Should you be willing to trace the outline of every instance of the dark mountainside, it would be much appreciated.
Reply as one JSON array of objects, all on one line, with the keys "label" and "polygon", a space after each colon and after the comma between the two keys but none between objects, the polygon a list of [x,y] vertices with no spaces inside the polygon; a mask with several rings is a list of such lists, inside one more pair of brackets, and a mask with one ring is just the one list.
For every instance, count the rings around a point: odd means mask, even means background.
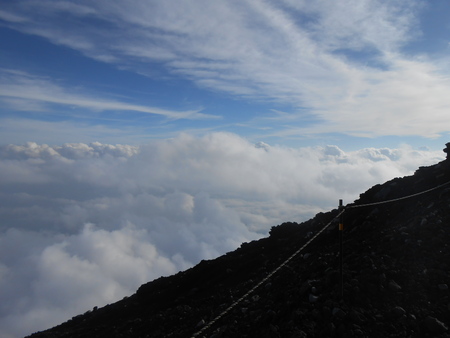
[{"label": "dark mountainside", "polygon": [[[301,224],[285,223],[272,228],[268,238],[242,244],[240,248],[213,260],[199,262],[197,266],[169,277],[162,277],[141,286],[135,294],[118,302],[75,317],[62,325],[30,336],[34,338],[80,337],[191,337],[204,327],[200,337],[450,337],[450,302],[448,286],[450,282],[450,183],[450,158],[433,166],[419,168],[413,176],[398,178],[373,187],[363,194],[352,206],[394,199],[437,188],[420,195],[388,203],[363,207],[346,208],[344,215],[343,248],[344,298],[340,298],[338,220],[334,220],[339,210],[318,214],[312,219]],[[331,225],[304,249],[277,272],[210,327],[204,328],[207,324],[261,281],[332,220]]]}]

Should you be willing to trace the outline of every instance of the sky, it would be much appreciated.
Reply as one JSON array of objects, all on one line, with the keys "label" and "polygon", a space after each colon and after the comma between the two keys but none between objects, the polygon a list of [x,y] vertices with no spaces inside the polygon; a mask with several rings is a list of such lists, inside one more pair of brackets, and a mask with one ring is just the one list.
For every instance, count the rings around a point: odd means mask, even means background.
[{"label": "sky", "polygon": [[336,207],[340,198],[349,204],[370,186],[413,173],[420,166],[434,164],[446,158],[442,150],[449,140],[450,124],[449,1],[391,1],[365,0],[313,1],[292,0],[166,1],[49,1],[4,0],[0,5],[0,305],[0,337],[15,338],[59,324],[73,316],[133,294],[140,285],[155,278],[189,268],[201,260],[213,258],[238,247],[242,243],[266,236],[271,227],[287,221],[305,221],[316,213]]}]

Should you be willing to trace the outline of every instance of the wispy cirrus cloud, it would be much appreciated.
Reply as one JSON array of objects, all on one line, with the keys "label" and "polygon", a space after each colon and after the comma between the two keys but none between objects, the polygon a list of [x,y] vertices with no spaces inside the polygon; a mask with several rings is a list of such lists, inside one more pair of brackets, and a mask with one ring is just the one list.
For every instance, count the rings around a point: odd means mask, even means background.
[{"label": "wispy cirrus cloud", "polygon": [[[297,115],[310,114],[316,117],[315,126],[307,130],[277,125],[277,134],[303,132],[313,133],[340,132],[358,136],[403,135],[415,135],[434,137],[446,132],[450,117],[446,112],[450,106],[450,98],[443,94],[450,90],[450,80],[438,65],[418,51],[420,58],[402,52],[404,47],[422,34],[418,14],[427,5],[421,1],[348,1],[330,2],[248,0],[221,3],[180,1],[176,3],[155,1],[139,2],[105,1],[68,3],[59,1],[45,2],[21,1],[20,6],[12,4],[5,6],[3,18],[11,28],[27,33],[42,36],[54,43],[72,47],[90,57],[150,76],[155,76],[154,64],[160,65],[173,76],[187,78],[203,88],[260,101],[272,101],[290,105]],[[174,118],[206,118],[199,112],[173,112],[117,102],[95,102],[77,99],[79,105],[91,108],[127,109],[165,115]],[[72,101],[64,95],[59,101]],[[16,21],[13,16],[25,19]]]},{"label": "wispy cirrus cloud", "polygon": [[139,105],[102,97],[71,88],[69,89],[45,77],[37,76],[21,71],[5,69],[0,69],[0,99],[11,107],[16,110],[51,111],[50,105],[82,108],[92,111],[113,111],[145,113],[159,115],[172,120],[183,119],[217,119],[221,116],[208,115],[202,113],[198,110],[188,111],[180,111],[168,110],[154,107]]},{"label": "wispy cirrus cloud", "polygon": [[427,6],[422,1],[401,1],[394,3],[387,1],[379,1],[365,0],[361,1],[345,0],[330,4],[326,1],[320,0],[313,3],[307,1],[283,0],[285,4],[297,11],[304,13],[305,26],[310,33],[312,38],[327,50],[334,51],[350,50],[371,52],[376,51],[375,58],[384,53],[397,51],[421,34],[418,16],[420,10]]}]

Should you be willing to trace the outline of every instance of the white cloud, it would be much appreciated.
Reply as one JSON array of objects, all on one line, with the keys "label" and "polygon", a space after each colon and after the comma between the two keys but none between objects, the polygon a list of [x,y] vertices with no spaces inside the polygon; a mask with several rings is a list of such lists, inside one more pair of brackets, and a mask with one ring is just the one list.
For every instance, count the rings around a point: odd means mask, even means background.
[{"label": "white cloud", "polygon": [[328,49],[332,51],[346,49],[361,51],[365,49],[375,50],[382,53],[396,51],[402,46],[420,34],[416,13],[424,5],[417,1],[399,1],[395,2],[366,0],[359,1],[345,0],[331,3],[321,0],[312,2],[306,1],[284,0],[285,4],[308,15],[313,19],[306,20],[306,26],[313,36],[315,40],[319,40]]},{"label": "white cloud", "polygon": [[50,236],[36,231],[32,232],[10,229],[0,237],[2,257],[4,262],[2,278],[0,282],[2,286],[0,294],[2,301],[0,308],[0,333],[2,337],[13,335],[17,337],[66,320],[97,305],[102,305],[129,295],[136,290],[136,286],[162,275],[172,274],[185,266],[177,266],[167,258],[160,255],[154,245],[149,242],[147,232],[127,226],[120,230],[110,231],[101,230],[86,224],[79,234],[68,236]]},{"label": "white cloud", "polygon": [[[238,96],[267,101],[276,101],[303,109],[298,114],[303,116],[305,109],[316,118],[316,125],[306,130],[277,125],[277,135],[338,132],[361,136],[400,135],[415,135],[435,137],[447,131],[450,83],[447,70],[440,67],[441,62],[427,58],[425,52],[413,56],[402,53],[402,48],[421,35],[418,16],[426,4],[421,1],[342,1],[330,3],[326,1],[286,1],[281,2],[249,0],[236,2],[180,1],[176,3],[155,1],[141,2],[105,1],[70,3],[57,1],[49,2],[22,1],[19,6],[11,5],[4,9],[4,16],[10,27],[31,34],[42,36],[57,44],[62,44],[80,51],[90,57],[150,76],[155,76],[155,64],[161,65],[174,75],[188,78],[203,88],[222,91]],[[3,89],[9,103],[20,109],[41,103],[71,104],[90,109],[129,110],[158,114],[173,118],[212,118],[198,112],[177,112],[103,99],[99,100],[55,88],[61,95],[49,96],[48,91],[28,85],[17,90],[9,86]],[[7,19],[11,16],[28,18],[21,20]]]},{"label": "white cloud", "polygon": [[154,107],[145,106],[97,97],[84,93],[79,93],[74,89],[67,89],[45,78],[14,70],[0,70],[0,100],[17,110],[30,109],[35,109],[38,111],[53,110],[50,105],[67,106],[87,109],[93,112],[106,111],[118,111],[125,112],[130,111],[160,115],[172,120],[181,119],[216,119],[221,117],[201,113],[198,111],[172,111]]},{"label": "white cloud", "polygon": [[139,285],[161,275],[166,275],[237,248],[242,242],[255,239],[267,233],[270,227],[286,221],[303,221],[318,212],[334,208],[341,198],[348,204],[369,187],[395,177],[410,174],[421,165],[433,164],[444,158],[444,154],[425,150],[414,150],[406,146],[398,149],[365,149],[348,153],[335,146],[294,149],[261,144],[257,147],[234,134],[216,133],[199,138],[184,134],[172,139],[156,141],[144,146],[110,145],[97,143],[54,146],[33,143],[0,147],[0,168],[1,174],[0,211],[0,335],[16,337],[49,327],[91,308],[113,302],[134,292]]},{"label": "white cloud", "polygon": [[22,22],[27,21],[27,19],[18,15],[12,13],[8,11],[0,10],[0,19],[4,20],[5,21],[14,23],[18,22],[18,23]]}]

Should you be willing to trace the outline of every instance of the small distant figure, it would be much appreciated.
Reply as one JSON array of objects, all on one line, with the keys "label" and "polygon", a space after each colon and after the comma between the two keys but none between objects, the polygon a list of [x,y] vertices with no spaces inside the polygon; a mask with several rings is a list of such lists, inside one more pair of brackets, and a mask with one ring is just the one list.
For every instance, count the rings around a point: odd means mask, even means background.
[{"label": "small distant figure", "polygon": [[450,159],[450,142],[446,143],[446,148],[442,150],[447,154],[446,156],[447,160]]}]

